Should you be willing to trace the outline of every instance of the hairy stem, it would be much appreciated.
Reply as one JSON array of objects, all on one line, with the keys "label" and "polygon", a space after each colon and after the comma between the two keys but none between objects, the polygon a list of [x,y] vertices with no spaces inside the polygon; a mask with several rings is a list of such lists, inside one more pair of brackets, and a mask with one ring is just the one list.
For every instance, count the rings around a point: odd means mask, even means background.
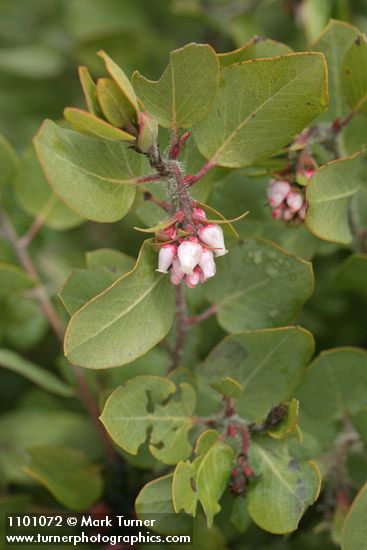
[{"label": "hairy stem", "polygon": [[174,213],[181,209],[184,213],[186,224],[191,224],[193,209],[192,201],[188,193],[185,181],[179,165],[175,160],[163,158],[159,148],[157,145],[154,150],[150,152],[148,156],[151,166],[155,168],[167,185],[168,192],[170,196]]},{"label": "hairy stem", "polygon": [[[55,308],[50,299],[37,270],[29,254],[28,247],[29,239],[19,239],[11,221],[4,209],[0,206],[0,217],[5,235],[11,244],[17,256],[20,263],[28,275],[35,281],[36,287],[34,290],[34,295],[44,316],[48,321],[60,343],[63,344],[64,338],[64,329]],[[99,420],[99,415],[97,407],[91,394],[83,372],[79,367],[71,364],[79,389],[79,393],[84,406],[95,425],[99,433],[107,454],[111,459],[114,455],[114,450]]]},{"label": "hairy stem", "polygon": [[215,167],[215,164],[213,164],[209,161],[194,175],[189,175],[184,178],[184,181],[186,185],[191,187],[192,186],[205,176],[211,169]]},{"label": "hairy stem", "polygon": [[192,223],[193,206],[192,201],[187,191],[181,171],[179,165],[174,160],[172,163],[172,171],[173,179],[171,183],[176,189],[179,198],[180,208],[183,210],[185,218],[185,223],[188,224]]}]

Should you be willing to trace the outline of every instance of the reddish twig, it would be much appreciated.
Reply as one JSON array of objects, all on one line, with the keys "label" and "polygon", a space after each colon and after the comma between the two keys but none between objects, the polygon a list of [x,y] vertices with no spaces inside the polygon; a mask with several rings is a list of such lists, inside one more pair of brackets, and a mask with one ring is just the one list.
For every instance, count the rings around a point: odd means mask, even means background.
[{"label": "reddish twig", "polygon": [[171,372],[179,366],[182,356],[183,356],[187,333],[186,312],[186,305],[184,293],[184,289],[182,283],[176,286],[176,338],[174,347],[172,351],[171,360],[171,364],[168,370],[168,373]]},{"label": "reddish twig", "polygon": [[187,131],[174,143],[171,146],[169,155],[171,159],[177,159],[181,153],[184,145],[187,140],[190,136],[191,135],[189,131]]},{"label": "reddish twig", "polygon": [[139,184],[143,184],[145,183],[161,181],[162,180],[162,176],[159,174],[156,174],[152,175],[142,176],[140,177],[135,179],[135,183]]},{"label": "reddish twig", "polygon": [[152,202],[167,212],[171,212],[171,203],[167,201],[163,201],[154,196],[152,193],[148,192],[144,192],[144,199]]},{"label": "reddish twig", "polygon": [[[35,282],[36,286],[34,290],[35,297],[44,316],[48,321],[60,343],[62,344],[64,340],[64,330],[58,315],[41,280],[37,270],[29,254],[27,246],[28,239],[23,240],[19,239],[11,222],[5,211],[0,206],[0,215],[5,235],[13,247],[19,261],[27,273]],[[86,409],[94,423],[99,433],[107,454],[110,458],[114,455],[114,451],[109,439],[102,425],[99,420],[99,413],[84,376],[84,374],[80,368],[74,365],[71,365],[79,387],[79,391],[81,399]]]},{"label": "reddish twig", "polygon": [[189,175],[185,176],[184,181],[185,185],[189,187],[193,186],[196,183],[206,175],[211,169],[215,167],[215,164],[213,164],[209,161],[194,175]]},{"label": "reddish twig", "polygon": [[218,312],[218,309],[216,305],[213,305],[207,309],[200,314],[193,316],[189,317],[186,319],[186,323],[190,326],[198,324],[209,318],[214,315]]}]

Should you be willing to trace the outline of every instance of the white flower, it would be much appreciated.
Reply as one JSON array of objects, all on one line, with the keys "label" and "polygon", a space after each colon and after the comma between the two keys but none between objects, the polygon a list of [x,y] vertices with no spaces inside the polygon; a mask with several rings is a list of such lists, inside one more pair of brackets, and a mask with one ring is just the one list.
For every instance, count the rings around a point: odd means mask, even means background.
[{"label": "white flower", "polygon": [[273,219],[277,219],[275,220],[282,218],[283,212],[283,208],[281,207],[276,207],[278,208],[274,208],[271,213]]},{"label": "white flower", "polygon": [[205,212],[203,209],[196,207],[193,212],[193,219],[196,221],[201,222],[205,222],[207,219]]},{"label": "white flower", "polygon": [[214,276],[216,272],[216,265],[214,259],[214,255],[212,251],[206,248],[203,248],[202,255],[198,265],[199,265],[205,280]]},{"label": "white flower", "polygon": [[198,233],[200,239],[208,246],[213,249],[215,256],[221,256],[225,255],[228,251],[225,247],[223,232],[220,226],[215,224],[208,224],[200,229]]},{"label": "white flower", "polygon": [[192,274],[186,276],[185,280],[187,285],[189,288],[193,288],[199,284],[200,280],[200,271],[198,270],[194,270]]},{"label": "white flower", "polygon": [[287,195],[286,201],[288,206],[293,212],[297,212],[302,206],[304,201],[303,195],[301,193],[292,191],[292,192]]},{"label": "white flower", "polygon": [[186,240],[181,243],[178,247],[177,252],[178,258],[180,262],[181,270],[186,274],[191,275],[194,269],[200,260],[202,253],[202,246],[195,240]]},{"label": "white flower", "polygon": [[294,214],[294,211],[289,208],[285,208],[287,209],[283,210],[283,218],[285,221],[289,221],[293,218]]},{"label": "white flower", "polygon": [[182,271],[180,262],[178,258],[173,259],[172,268],[171,281],[174,285],[178,285],[181,281],[185,275],[186,274]]},{"label": "white flower", "polygon": [[167,273],[172,263],[177,251],[177,247],[173,244],[166,244],[161,247],[159,252],[158,267],[157,271],[161,273]]},{"label": "white flower", "polygon": [[286,181],[278,181],[270,180],[270,185],[268,189],[268,197],[270,205],[274,208],[279,207],[291,190],[290,184]]}]

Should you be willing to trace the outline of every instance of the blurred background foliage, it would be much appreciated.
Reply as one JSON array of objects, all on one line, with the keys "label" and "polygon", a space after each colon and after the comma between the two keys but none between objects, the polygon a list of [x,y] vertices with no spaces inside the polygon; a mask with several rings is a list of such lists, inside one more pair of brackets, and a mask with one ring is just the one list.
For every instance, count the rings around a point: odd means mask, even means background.
[{"label": "blurred background foliage", "polygon": [[0,127],[8,139],[19,149],[26,145],[44,118],[60,119],[65,104],[76,105],[82,102],[76,69],[79,64],[87,65],[94,75],[103,73],[103,62],[95,54],[98,49],[105,49],[128,73],[136,69],[151,78],[157,77],[165,67],[168,51],[192,41],[212,44],[217,51],[228,51],[242,45],[255,35],[264,36],[285,42],[296,50],[303,50],[316,37],[331,17],[351,22],[363,31],[367,30],[367,0],[207,0],[0,0]]},{"label": "blurred background foliage", "polygon": [[[95,53],[102,48],[130,75],[136,68],[149,78],[157,78],[166,66],[168,52],[189,42],[209,43],[219,52],[229,51],[242,45],[255,35],[267,37],[286,43],[297,51],[307,50],[331,17],[357,25],[361,31],[367,32],[367,0],[0,0],[0,130],[19,153],[24,152],[45,117],[60,121],[65,105],[84,106],[77,71],[79,65],[87,65],[94,77],[104,74],[103,62]],[[287,230],[272,220],[266,204],[267,179],[250,180],[243,186],[247,173],[236,172],[225,194],[220,174],[208,186],[207,196],[214,182],[208,202],[229,218],[249,209],[253,215],[238,225],[241,236],[257,235],[270,238],[292,252],[306,258],[313,258],[316,283],[315,292],[297,321],[315,334],[317,350],[344,345],[366,346],[365,317],[367,295],[365,290],[338,286],[336,271],[350,252],[348,248],[318,241],[302,228]],[[74,445],[88,452],[93,460],[102,454],[94,434],[90,432],[78,404],[69,400],[68,413],[60,412],[63,406],[61,398],[50,396],[16,374],[2,369],[0,392],[0,431],[24,446],[36,434],[40,444]],[[89,222],[64,232],[43,228],[32,244],[32,251],[51,295],[55,296],[71,270],[76,267],[84,267],[84,252],[108,246],[136,256],[143,238],[131,230],[131,225],[142,225],[134,211],[117,224],[94,224]],[[0,340],[3,345],[20,351],[38,364],[57,369],[70,378],[56,340],[30,298],[11,298],[0,288]],[[165,353],[160,347],[124,369],[113,369],[106,376],[106,387],[114,387],[133,374],[148,372],[153,362],[156,374],[164,373]],[[201,326],[191,332],[184,362],[186,366],[200,361],[224,333],[212,318],[205,327],[211,338],[202,340]],[[329,549],[329,536],[296,534],[290,541],[274,541],[273,550]],[[151,476],[130,468],[124,463],[118,476],[125,496],[123,506],[128,511],[137,490]],[[20,235],[24,233],[32,222],[32,218],[21,210],[12,194],[8,193],[5,198]],[[269,535],[251,527],[244,542],[239,543],[240,550],[268,548]],[[10,475],[14,483],[32,483],[16,466],[19,457],[10,444],[7,459],[3,453],[3,463],[16,465]],[[0,238],[0,258],[13,262],[14,255],[5,239]],[[43,489],[36,487],[45,503],[52,500]],[[191,296],[192,306],[200,305],[200,297]],[[39,426],[47,410],[47,422]],[[93,384],[95,375],[86,371]],[[60,315],[67,315],[59,303]]]}]

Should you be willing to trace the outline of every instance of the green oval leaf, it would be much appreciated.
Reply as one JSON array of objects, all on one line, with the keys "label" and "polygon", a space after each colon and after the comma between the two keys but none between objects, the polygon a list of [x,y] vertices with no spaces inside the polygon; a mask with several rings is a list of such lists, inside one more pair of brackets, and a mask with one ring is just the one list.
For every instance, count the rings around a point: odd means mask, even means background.
[{"label": "green oval leaf", "polygon": [[66,108],[64,111],[64,116],[67,122],[76,130],[85,134],[98,137],[104,139],[115,141],[124,141],[131,142],[135,141],[135,136],[132,135],[116,127],[88,112],[75,108]]},{"label": "green oval leaf", "polygon": [[65,353],[72,363],[85,367],[98,369],[123,365],[132,361],[148,351],[164,338],[172,324],[174,308],[173,289],[168,277],[156,272],[157,262],[157,254],[147,241],[143,246],[136,264],[132,271],[118,280],[74,314],[69,324],[65,339]]},{"label": "green oval leaf", "polygon": [[21,157],[20,168],[15,184],[16,199],[23,210],[31,216],[36,218],[48,227],[58,230],[65,230],[79,225],[85,221],[81,217],[59,200],[48,183],[37,158],[34,147],[30,147]]},{"label": "green oval leaf", "polygon": [[287,444],[267,437],[258,437],[251,442],[249,453],[249,461],[254,471],[255,477],[249,484],[248,493],[248,510],[253,521],[261,528],[275,534],[282,534],[294,531],[298,526],[299,521],[306,508],[316,500],[319,493],[321,480],[319,472],[314,463],[300,462],[289,455]]},{"label": "green oval leaf", "polygon": [[45,370],[24,358],[20,355],[11,350],[1,348],[0,351],[0,367],[6,368],[23,376],[44,389],[53,393],[64,397],[68,397],[74,395],[74,389],[69,386],[50,371]]},{"label": "green oval leaf", "polygon": [[115,281],[123,275],[132,270],[135,260],[131,257],[117,250],[109,249],[100,249],[86,253],[86,262],[88,269],[79,269],[73,270],[60,290],[58,294],[66,309],[71,314],[73,314],[89,301],[111,285]]},{"label": "green oval leaf", "polygon": [[148,80],[137,72],[133,73],[133,83],[146,111],[157,119],[160,125],[165,127],[188,128],[203,117],[210,110],[217,91],[219,70],[217,57],[211,46],[192,43],[170,53],[169,63],[161,78],[156,82]]},{"label": "green oval leaf", "polygon": [[191,453],[192,449],[187,436],[193,424],[192,414],[195,408],[195,393],[191,386],[185,383],[180,384],[180,399],[167,399],[177,392],[175,384],[167,378],[152,376],[138,376],[128,381],[114,391],[108,399],[102,414],[100,418],[113,440],[127,452],[136,455],[140,446],[146,441],[148,428],[150,429],[149,448],[154,457],[167,464],[175,464],[180,460],[187,458]]},{"label": "green oval leaf", "polygon": [[115,281],[121,276],[121,273],[112,273],[105,270],[100,270],[76,269],[71,273],[58,293],[59,297],[69,314],[72,315],[88,302],[110,286]]},{"label": "green oval leaf", "polygon": [[135,118],[135,110],[114,80],[107,78],[102,78],[97,80],[97,96],[105,117],[112,124],[118,127],[122,127],[130,123]]},{"label": "green oval leaf", "polygon": [[343,529],[341,544],[342,550],[362,550],[367,540],[367,482],[359,492],[354,500],[346,518]]},{"label": "green oval leaf", "polygon": [[296,396],[300,402],[301,410],[305,412],[308,417],[318,421],[322,418],[324,424],[337,421],[344,418],[346,414],[353,416],[367,406],[367,397],[365,389],[367,384],[367,351],[357,348],[337,348],[322,352],[310,365]]},{"label": "green oval leaf", "polygon": [[205,390],[205,395],[213,400],[214,410],[218,410],[222,405],[221,401],[210,387],[214,384],[219,384],[225,376],[230,377],[243,387],[243,394],[238,396],[234,400],[236,411],[242,416],[250,420],[263,420],[269,411],[275,404],[293,397],[295,389],[299,384],[305,372],[306,367],[312,355],[314,347],[312,335],[304,329],[297,327],[267,330],[251,331],[240,334],[227,336],[212,350],[198,371],[201,388]]},{"label": "green oval leaf", "polygon": [[219,54],[218,57],[221,69],[222,69],[231,64],[242,62],[258,58],[270,58],[276,56],[284,55],[292,52],[292,49],[286,45],[268,38],[254,37],[243,46],[233,51]]},{"label": "green oval leaf", "polygon": [[107,70],[118,86],[124,95],[126,99],[132,106],[138,116],[139,110],[138,103],[134,88],[132,86],[129,80],[122,69],[102,50],[97,53],[103,60],[105,64]]},{"label": "green oval leaf", "polygon": [[135,509],[138,517],[143,520],[155,517],[154,527],[154,531],[166,534],[178,535],[176,533],[188,533],[192,534],[192,519],[184,514],[175,514],[172,498],[172,474],[169,474],[149,482],[141,490],[135,502]]},{"label": "green oval leaf", "polygon": [[86,67],[80,66],[78,70],[80,79],[87,108],[90,113],[98,117],[102,115],[101,109],[97,99],[97,87],[90,74]]},{"label": "green oval leaf", "polygon": [[277,326],[286,324],[294,318],[304,303],[311,295],[313,288],[313,277],[311,264],[294,256],[272,243],[258,239],[251,239],[237,245],[231,249],[230,253],[217,262],[217,275],[205,284],[204,293],[207,299],[217,307],[217,314],[220,325],[229,332],[236,332],[247,329],[253,329]]},{"label": "green oval leaf", "polygon": [[135,262],[134,258],[118,250],[107,248],[101,248],[86,253],[86,264],[88,269],[99,270],[103,269],[113,273],[121,274],[126,273],[132,269]]},{"label": "green oval leaf", "polygon": [[346,104],[343,98],[341,82],[341,70],[344,58],[353,41],[358,35],[358,29],[343,21],[331,20],[330,21],[312,47],[313,50],[324,54],[327,62],[328,68],[329,107],[327,112],[322,118],[331,121],[346,113]]},{"label": "green oval leaf", "polygon": [[81,451],[69,448],[55,447],[36,447],[28,451],[28,461],[23,470],[29,475],[48,489],[56,499],[63,505],[72,510],[81,511],[88,509],[92,504],[100,498],[103,487],[103,483],[97,466],[90,463],[85,455]]},{"label": "green oval leaf", "polygon": [[133,203],[135,195],[135,188],[133,184],[140,170],[140,156],[129,150],[122,143],[102,140],[85,136],[70,130],[63,129],[51,121],[45,121],[35,139],[35,146],[43,169],[50,184],[59,198],[80,215],[90,220],[101,222],[113,222],[122,218],[128,211]]},{"label": "green oval leaf", "polygon": [[19,161],[16,153],[13,148],[10,144],[1,133],[0,135],[0,164],[1,168],[0,183],[0,188],[3,186],[12,182],[17,174]]},{"label": "green oval leaf", "polygon": [[367,40],[365,34],[360,34],[355,40],[346,54],[342,68],[342,79],[341,77],[343,91],[348,104],[354,112],[360,112],[367,116],[367,71],[362,69],[367,66]]},{"label": "green oval leaf", "polygon": [[360,254],[356,253],[349,256],[340,266],[336,274],[336,282],[338,289],[355,293],[367,297],[367,287],[366,283],[367,279],[367,254]]},{"label": "green oval leaf", "polygon": [[95,428],[86,416],[66,410],[48,409],[46,414],[44,408],[25,407],[0,416],[0,443],[2,451],[0,455],[0,468],[8,482],[19,484],[29,484],[29,477],[25,475],[22,469],[26,452],[33,447],[48,446],[72,447],[85,452],[92,460],[99,459],[103,456],[103,450]]},{"label": "green oval leaf", "polygon": [[235,453],[233,449],[219,439],[219,434],[213,430],[207,430],[200,435],[195,452],[197,456],[193,462],[180,462],[176,467],[173,479],[173,501],[176,512],[183,510],[188,514],[195,516],[198,502],[202,505],[207,518],[207,524],[209,528],[213,525],[213,518],[221,509],[219,501],[225,490],[234,464]]},{"label": "green oval leaf", "polygon": [[195,126],[193,132],[200,152],[214,165],[233,167],[247,166],[259,160],[267,158],[284,146],[309,123],[327,108],[326,69],[325,59],[321,54],[309,53],[296,53],[274,58],[250,61],[229,66],[221,71],[221,84],[212,109],[207,117]]},{"label": "green oval leaf", "polygon": [[308,207],[306,217],[306,223],[311,232],[319,238],[333,242],[347,244],[351,242],[353,237],[349,223],[349,205],[351,200],[360,187],[360,182],[358,171],[360,158],[358,153],[352,157],[339,159],[323,166],[315,171],[307,187],[307,199]]},{"label": "green oval leaf", "polygon": [[22,269],[15,265],[5,262],[0,262],[0,295],[4,295],[6,296],[12,293],[20,293],[32,289],[35,285],[35,281],[28,276]]}]

